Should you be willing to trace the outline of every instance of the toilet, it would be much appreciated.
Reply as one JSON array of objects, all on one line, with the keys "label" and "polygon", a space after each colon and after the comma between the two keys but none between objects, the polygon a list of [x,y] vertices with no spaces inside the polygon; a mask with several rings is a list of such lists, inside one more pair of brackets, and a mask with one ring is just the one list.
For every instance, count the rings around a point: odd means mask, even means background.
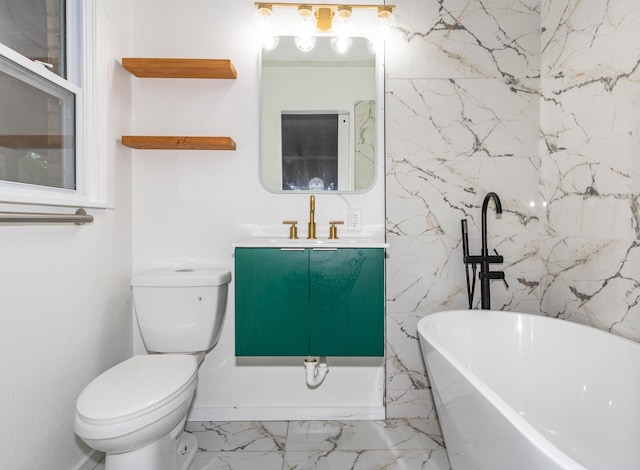
[{"label": "toilet", "polygon": [[144,345],[149,354],[135,356],[111,368],[93,380],[80,394],[76,402],[75,432],[89,447],[106,453],[105,470],[187,470],[199,449],[195,437],[183,431],[187,413],[196,389],[198,368],[206,352],[215,346],[220,336],[225,314],[230,271],[222,269],[188,269],[159,269],[142,272],[133,276],[132,286],[135,311]]}]

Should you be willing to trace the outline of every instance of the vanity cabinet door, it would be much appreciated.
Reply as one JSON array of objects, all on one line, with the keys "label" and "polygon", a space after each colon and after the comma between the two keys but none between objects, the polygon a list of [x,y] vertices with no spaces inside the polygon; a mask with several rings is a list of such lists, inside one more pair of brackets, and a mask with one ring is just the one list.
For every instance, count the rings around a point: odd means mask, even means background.
[{"label": "vanity cabinet door", "polygon": [[236,356],[303,356],[308,354],[309,348],[308,301],[309,297],[309,260],[307,250],[287,250],[264,248],[236,248],[235,253],[235,320]]},{"label": "vanity cabinet door", "polygon": [[341,248],[333,251],[314,249],[310,251],[310,300],[310,344],[309,355],[314,356],[382,356],[384,352],[384,249],[345,249]]}]

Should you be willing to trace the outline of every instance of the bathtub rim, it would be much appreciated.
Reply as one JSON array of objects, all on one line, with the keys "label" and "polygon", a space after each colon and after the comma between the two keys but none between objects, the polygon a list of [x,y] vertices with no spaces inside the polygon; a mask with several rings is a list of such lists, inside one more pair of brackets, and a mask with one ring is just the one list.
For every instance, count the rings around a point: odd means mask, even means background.
[{"label": "bathtub rim", "polygon": [[[526,436],[530,436],[533,442],[546,456],[557,464],[564,467],[568,470],[589,470],[576,461],[553,444],[546,438],[503,399],[448,351],[444,346],[431,335],[427,334],[426,324],[444,316],[453,316],[458,313],[477,315],[491,315],[503,317],[514,315],[524,318],[534,318],[545,321],[566,321],[550,317],[546,317],[541,315],[507,311],[487,310],[449,310],[426,315],[418,321],[417,330],[420,339],[425,341],[450,364],[488,401],[501,412],[517,431]],[[572,326],[586,328],[607,334],[611,334],[582,324],[571,322]],[[422,351],[427,369],[429,370],[426,351]],[[620,336],[619,339],[634,342]],[[431,387],[436,388],[434,382]]]}]

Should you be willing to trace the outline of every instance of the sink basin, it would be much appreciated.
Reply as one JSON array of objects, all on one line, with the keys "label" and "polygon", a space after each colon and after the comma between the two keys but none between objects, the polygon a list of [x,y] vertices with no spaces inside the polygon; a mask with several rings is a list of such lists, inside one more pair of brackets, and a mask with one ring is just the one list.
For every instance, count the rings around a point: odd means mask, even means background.
[{"label": "sink basin", "polygon": [[383,242],[377,241],[371,238],[349,237],[344,237],[333,240],[325,238],[321,238],[310,240],[305,238],[291,239],[284,237],[256,237],[234,243],[233,247],[254,248],[388,248],[388,244]]}]

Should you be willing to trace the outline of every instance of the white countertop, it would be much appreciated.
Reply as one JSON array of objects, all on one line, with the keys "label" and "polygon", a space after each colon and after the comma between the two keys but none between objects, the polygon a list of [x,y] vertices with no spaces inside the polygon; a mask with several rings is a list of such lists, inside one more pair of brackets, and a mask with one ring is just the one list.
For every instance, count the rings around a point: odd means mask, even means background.
[{"label": "white countertop", "polygon": [[343,237],[333,240],[325,238],[321,238],[310,240],[305,238],[291,239],[284,237],[255,237],[233,243],[233,247],[240,248],[342,248],[388,248],[390,244],[383,242],[377,241],[371,238],[349,237]]}]

